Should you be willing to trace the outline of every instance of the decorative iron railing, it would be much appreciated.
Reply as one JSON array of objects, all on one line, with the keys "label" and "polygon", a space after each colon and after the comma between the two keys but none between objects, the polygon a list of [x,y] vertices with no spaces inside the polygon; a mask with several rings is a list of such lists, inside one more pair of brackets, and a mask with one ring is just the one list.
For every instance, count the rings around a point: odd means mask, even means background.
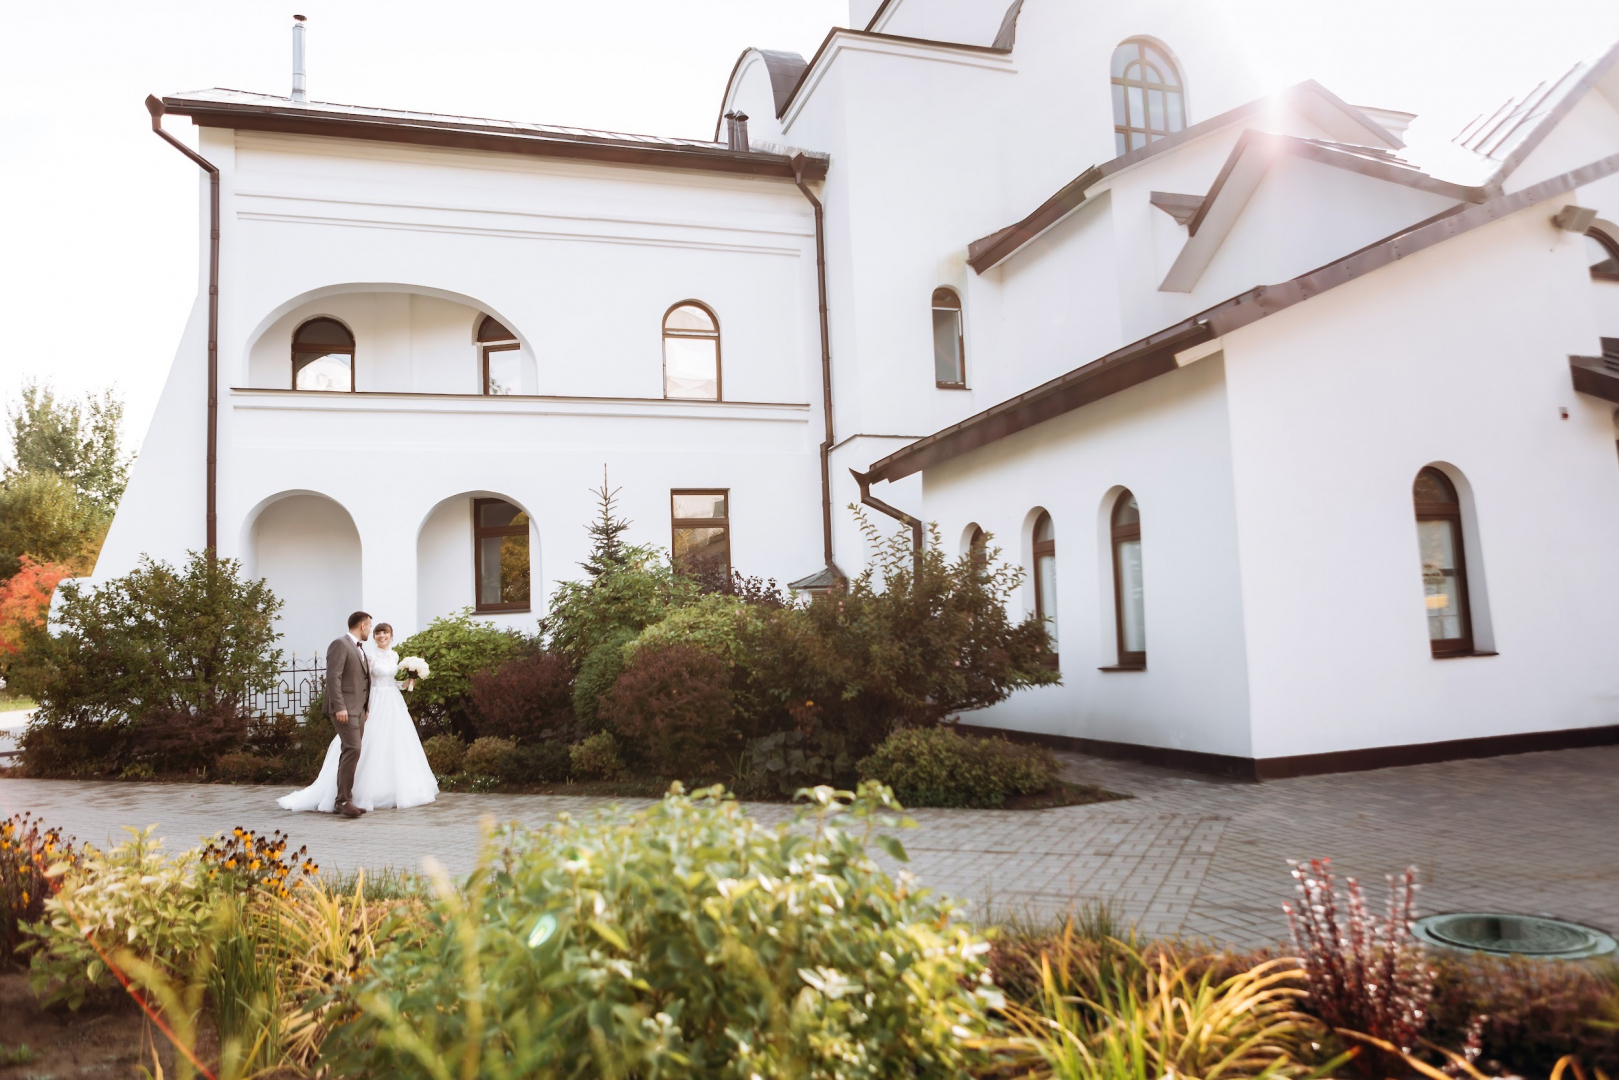
[{"label": "decorative iron railing", "polygon": [[323,693],[325,670],[323,659],[318,654],[305,661],[295,657],[290,658],[287,666],[280,671],[271,686],[250,696],[245,704],[248,712],[253,715],[266,716],[284,715],[299,716]]}]

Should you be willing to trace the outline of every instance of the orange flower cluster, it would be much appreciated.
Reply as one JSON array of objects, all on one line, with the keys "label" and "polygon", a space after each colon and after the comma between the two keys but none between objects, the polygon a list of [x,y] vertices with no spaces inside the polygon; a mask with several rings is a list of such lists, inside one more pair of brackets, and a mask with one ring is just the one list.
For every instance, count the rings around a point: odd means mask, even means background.
[{"label": "orange flower cluster", "polygon": [[38,920],[43,916],[44,902],[51,889],[45,873],[53,863],[64,861],[75,863],[78,857],[71,838],[65,839],[59,829],[46,827],[43,821],[25,813],[0,820],[0,964],[7,962],[20,941],[20,924]]},{"label": "orange flower cluster", "polygon": [[320,866],[308,858],[306,845],[288,854],[291,839],[277,830],[267,836],[258,834],[253,830],[237,827],[208,844],[202,852],[202,860],[211,877],[221,876],[247,891],[258,890],[280,898],[288,897],[291,890],[318,874]]}]

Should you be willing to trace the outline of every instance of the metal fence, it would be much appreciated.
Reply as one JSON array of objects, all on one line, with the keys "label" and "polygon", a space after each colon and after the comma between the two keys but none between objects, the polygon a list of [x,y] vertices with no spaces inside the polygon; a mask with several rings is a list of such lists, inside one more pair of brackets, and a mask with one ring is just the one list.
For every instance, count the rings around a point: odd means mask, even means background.
[{"label": "metal fence", "polygon": [[318,654],[304,662],[296,657],[291,658],[288,666],[278,672],[275,682],[267,689],[256,693],[247,700],[246,707],[251,714],[263,716],[287,715],[300,716],[323,692],[325,668],[322,658]]}]

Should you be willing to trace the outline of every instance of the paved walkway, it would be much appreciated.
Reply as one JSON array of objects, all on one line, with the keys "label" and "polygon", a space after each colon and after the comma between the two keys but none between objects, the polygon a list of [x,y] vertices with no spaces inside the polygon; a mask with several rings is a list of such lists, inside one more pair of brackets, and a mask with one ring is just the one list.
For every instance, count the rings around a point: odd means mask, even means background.
[{"label": "paved walkway", "polygon": [[[1135,795],[1131,800],[1034,812],[925,810],[913,814],[922,827],[902,836],[923,882],[1003,916],[1057,914],[1090,897],[1110,901],[1146,934],[1199,936],[1251,947],[1284,939],[1287,930],[1279,906],[1292,889],[1285,859],[1330,855],[1343,873],[1360,875],[1380,908],[1383,876],[1413,862],[1422,869],[1424,911],[1501,910],[1552,915],[1619,932],[1619,746],[1248,784],[1064,754],[1067,776]],[[568,797],[447,794],[429,808],[371,813],[359,821],[281,812],[273,804],[278,788],[0,779],[0,815],[29,809],[98,844],[119,836],[121,825],[155,823],[172,848],[232,828],[283,829],[308,846],[325,868],[416,868],[430,854],[456,873],[472,866],[480,817],[540,823],[562,810],[587,814],[607,800]],[[758,804],[756,814],[777,821],[786,808]]]}]

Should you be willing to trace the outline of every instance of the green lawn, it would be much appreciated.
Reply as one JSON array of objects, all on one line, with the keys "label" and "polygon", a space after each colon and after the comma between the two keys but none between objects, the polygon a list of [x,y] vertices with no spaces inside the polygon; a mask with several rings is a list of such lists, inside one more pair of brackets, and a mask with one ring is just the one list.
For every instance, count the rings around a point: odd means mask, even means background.
[{"label": "green lawn", "polygon": [[36,702],[26,697],[15,697],[8,695],[0,694],[0,712],[5,712],[32,709],[36,707]]}]

